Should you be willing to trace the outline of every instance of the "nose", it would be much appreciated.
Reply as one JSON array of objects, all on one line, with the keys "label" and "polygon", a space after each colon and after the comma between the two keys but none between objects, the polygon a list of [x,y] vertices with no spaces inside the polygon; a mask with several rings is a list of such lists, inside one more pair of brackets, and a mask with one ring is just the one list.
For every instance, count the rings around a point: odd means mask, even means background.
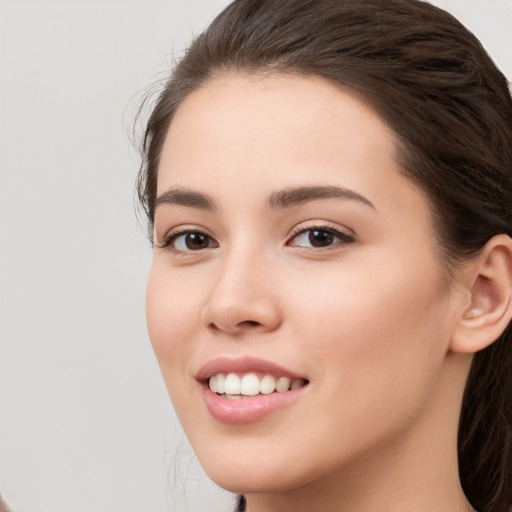
[{"label": "nose", "polygon": [[243,261],[226,261],[221,268],[210,293],[201,315],[201,323],[211,330],[219,331],[233,335],[240,335],[246,332],[257,333],[272,332],[281,324],[281,315],[277,293],[278,289],[270,271],[272,265],[261,258],[258,262],[247,259]]}]

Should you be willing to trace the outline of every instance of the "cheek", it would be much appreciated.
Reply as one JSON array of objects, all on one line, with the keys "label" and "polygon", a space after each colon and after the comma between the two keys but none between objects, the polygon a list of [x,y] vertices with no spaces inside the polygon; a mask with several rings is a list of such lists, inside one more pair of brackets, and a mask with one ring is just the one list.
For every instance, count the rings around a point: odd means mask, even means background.
[{"label": "cheek", "polygon": [[[300,288],[286,298],[288,316],[295,319],[287,338],[294,340],[294,350],[299,352],[308,369],[314,388],[312,404],[297,413],[296,423],[306,425],[309,435],[304,441],[289,434],[289,443],[282,441],[283,447],[304,455],[304,467],[317,471],[328,471],[342,460],[396,436],[411,426],[428,404],[435,391],[445,354],[443,341],[449,332],[445,324],[449,293],[447,287],[434,271],[419,272],[399,277],[405,270],[389,266],[386,272],[381,272],[377,275],[329,272],[325,277],[317,273],[315,279],[302,280]],[[310,445],[312,439],[318,440],[312,453]]]},{"label": "cheek", "polygon": [[368,266],[380,270],[372,274],[357,272],[330,273],[326,276],[316,275],[316,279],[303,281],[304,289],[290,298],[296,321],[292,338],[302,341],[304,350],[309,354],[314,379],[331,390],[326,395],[336,393],[358,403],[357,407],[364,407],[363,402],[378,407],[384,396],[392,401],[420,399],[434,383],[443,363],[449,332],[445,320],[449,306],[449,288],[443,280],[435,262],[425,262],[417,267],[405,271],[406,265],[389,264],[383,272],[382,265]]},{"label": "cheek", "polygon": [[152,345],[166,381],[175,374],[173,370],[177,367],[183,368],[183,364],[189,359],[192,347],[189,341],[198,328],[198,303],[200,299],[199,289],[176,279],[167,270],[161,269],[158,263],[152,266],[148,280],[146,295],[146,314],[149,334]]}]

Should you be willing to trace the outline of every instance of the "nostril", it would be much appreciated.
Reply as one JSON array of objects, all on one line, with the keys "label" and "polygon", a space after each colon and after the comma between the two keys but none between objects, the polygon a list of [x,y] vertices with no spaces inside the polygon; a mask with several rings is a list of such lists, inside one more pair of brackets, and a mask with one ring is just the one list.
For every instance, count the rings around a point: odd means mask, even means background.
[{"label": "nostril", "polygon": [[[243,321],[236,324],[235,329],[236,330],[242,331],[246,329],[250,329],[254,328],[259,327],[262,325],[260,322],[249,320],[245,321]],[[209,324],[209,328],[213,330],[228,330],[230,329],[223,328],[212,322],[212,323]]]},{"label": "nostril", "polygon": [[259,322],[250,320],[249,320],[238,323],[238,326],[243,328],[244,327],[256,327],[261,325]]}]

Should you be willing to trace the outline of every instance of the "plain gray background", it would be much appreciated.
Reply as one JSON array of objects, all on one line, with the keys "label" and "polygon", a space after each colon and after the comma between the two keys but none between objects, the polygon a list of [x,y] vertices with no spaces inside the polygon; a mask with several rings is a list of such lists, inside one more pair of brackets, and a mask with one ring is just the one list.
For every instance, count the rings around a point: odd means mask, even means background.
[{"label": "plain gray background", "polygon": [[[147,86],[168,71],[172,60],[225,4],[223,0],[0,0],[0,490],[15,512],[86,512],[229,511],[232,498],[209,483],[195,460],[174,415],[147,337],[144,314],[144,287],[152,252],[134,216],[133,185],[139,160],[129,138],[136,109]],[[453,12],[478,35],[508,77],[512,77],[512,0],[438,0],[438,4]]]}]

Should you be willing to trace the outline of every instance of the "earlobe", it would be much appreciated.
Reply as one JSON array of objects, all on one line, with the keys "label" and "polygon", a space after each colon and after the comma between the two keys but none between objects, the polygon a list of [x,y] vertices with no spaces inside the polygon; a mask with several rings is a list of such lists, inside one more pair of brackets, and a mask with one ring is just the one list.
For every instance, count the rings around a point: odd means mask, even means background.
[{"label": "earlobe", "polygon": [[497,235],[487,242],[480,254],[464,271],[468,280],[468,288],[470,296],[470,304],[463,310],[453,334],[450,346],[451,352],[468,353],[476,353],[494,342],[503,332],[511,320],[512,316],[512,239],[506,235]]}]

